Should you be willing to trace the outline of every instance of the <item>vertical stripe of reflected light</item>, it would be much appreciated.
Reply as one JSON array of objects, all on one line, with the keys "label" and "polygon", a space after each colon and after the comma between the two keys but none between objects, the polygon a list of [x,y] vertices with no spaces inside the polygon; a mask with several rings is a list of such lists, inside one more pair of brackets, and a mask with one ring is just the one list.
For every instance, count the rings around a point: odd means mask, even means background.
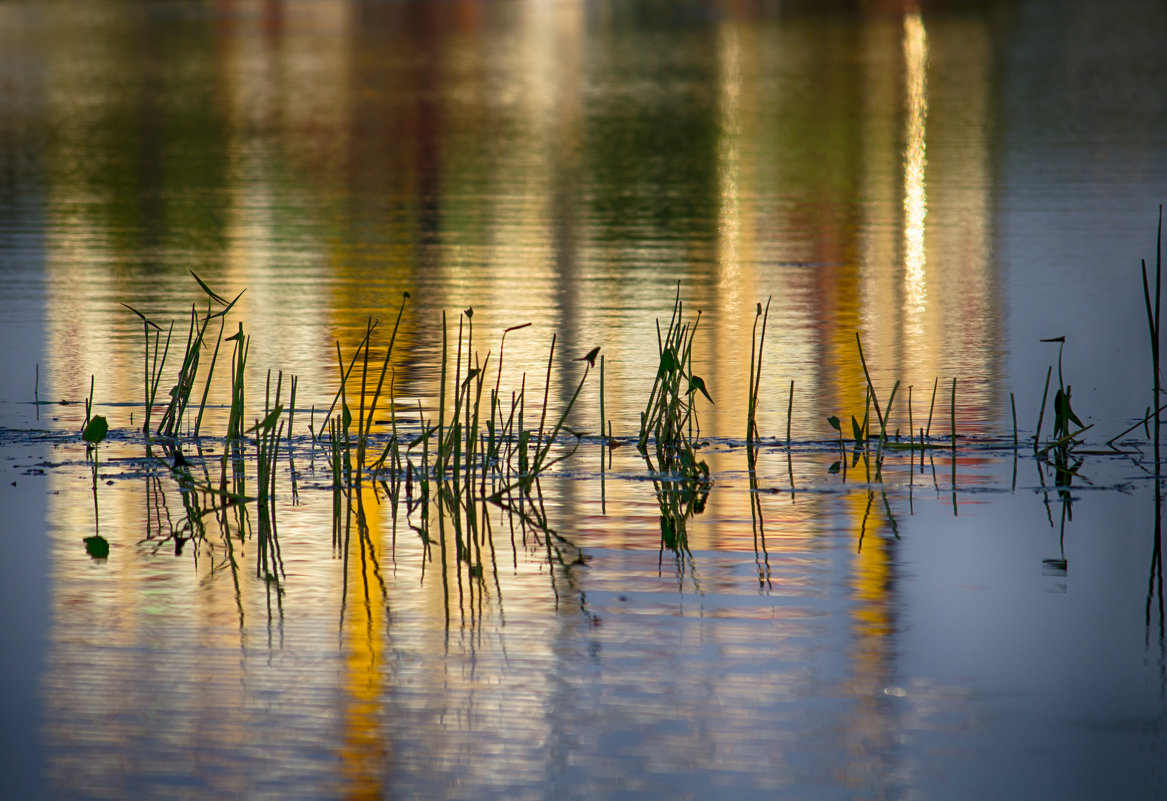
[{"label": "vertical stripe of reflected light", "polygon": [[722,289],[729,294],[722,300],[726,308],[742,308],[741,266],[739,248],[741,244],[740,171],[740,144],[742,135],[740,94],[742,89],[740,34],[736,25],[728,24],[721,27],[719,33],[720,74],[719,89],[719,122],[721,133],[718,144],[719,216],[718,259]]},{"label": "vertical stripe of reflected light", "polygon": [[904,46],[907,108],[904,183],[905,243],[905,293],[906,329],[909,334],[923,333],[923,313],[927,300],[926,279],[925,220],[927,213],[926,182],[926,127],[928,108],[926,75],[928,55],[927,34],[919,12],[911,12],[904,16]]}]

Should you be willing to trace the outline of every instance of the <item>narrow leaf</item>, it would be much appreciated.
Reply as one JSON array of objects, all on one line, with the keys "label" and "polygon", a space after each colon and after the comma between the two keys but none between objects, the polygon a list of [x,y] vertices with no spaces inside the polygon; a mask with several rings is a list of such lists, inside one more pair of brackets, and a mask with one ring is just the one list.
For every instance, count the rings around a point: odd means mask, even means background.
[{"label": "narrow leaf", "polygon": [[1078,416],[1074,412],[1070,404],[1070,388],[1068,385],[1065,400],[1065,411],[1068,418],[1076,424],[1079,428],[1084,427],[1084,424]]},{"label": "narrow leaf", "polygon": [[162,330],[160,326],[147,318],[143,313],[123,302],[122,305],[131,311],[141,319],[146,324],[152,326],[159,331]]},{"label": "narrow leaf", "polygon": [[209,297],[224,306],[228,305],[228,301],[213,291],[209,287],[193,270],[189,270],[189,271],[199,285]]},{"label": "narrow leaf", "polygon": [[246,289],[244,289],[220,311],[212,315],[208,319],[225,316],[234,306],[246,291]]},{"label": "narrow leaf", "polygon": [[689,380],[689,386],[688,393],[690,394],[695,391],[699,391],[713,404],[714,402],[707,390],[704,380],[698,376],[692,376]]},{"label": "narrow leaf", "polygon": [[601,347],[595,347],[584,356],[574,360],[577,361],[582,361],[586,360],[591,367],[594,367],[595,360],[600,351]]},{"label": "narrow leaf", "polygon": [[259,430],[267,431],[274,427],[278,420],[284,409],[284,405],[277,405],[265,418],[250,429],[245,433],[250,433]]},{"label": "narrow leaf", "polygon": [[677,360],[672,348],[667,348],[662,352],[657,377],[662,378],[676,371],[679,367]]}]

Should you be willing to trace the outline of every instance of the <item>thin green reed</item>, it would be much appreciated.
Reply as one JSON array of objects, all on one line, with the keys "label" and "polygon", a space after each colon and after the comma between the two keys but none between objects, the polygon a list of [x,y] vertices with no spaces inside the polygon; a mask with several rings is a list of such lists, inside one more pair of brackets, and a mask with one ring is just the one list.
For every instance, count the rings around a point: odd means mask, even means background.
[{"label": "thin green reed", "polygon": [[930,438],[930,429],[933,417],[933,414],[938,385],[938,376],[934,378],[934,386],[932,392],[927,423],[925,430],[925,436]]},{"label": "thin green reed", "polygon": [[1048,392],[1052,370],[1052,365],[1047,368],[1047,375],[1045,379],[1037,424],[1034,437],[1034,450],[1037,451],[1040,445],[1040,438],[1044,417],[1044,413],[1048,396]]},{"label": "thin green reed", "polygon": [[222,341],[226,318],[220,316],[220,326],[215,346],[205,380],[204,387],[193,431],[193,436],[197,438],[199,433],[213,374],[217,363],[217,359]]},{"label": "thin green reed", "polygon": [[[913,386],[909,384],[908,391],[908,396],[907,405],[909,422],[908,431],[908,436],[909,444],[911,443],[914,437],[913,414],[913,407],[912,392]],[[897,431],[897,439],[898,437],[898,429]]]},{"label": "thin green reed", "polygon": [[[485,373],[490,357],[488,353],[480,368],[476,368],[474,377],[475,396],[471,415],[468,407],[467,448],[467,484],[472,485],[479,455],[477,445],[479,438],[480,417],[482,393],[485,383],[484,379]],[[483,453],[482,473],[484,478],[487,467],[485,458],[489,454]]]},{"label": "thin green reed", "polygon": [[[365,338],[360,342],[346,370],[342,362],[340,389],[336,392],[322,423],[320,433],[316,436],[321,436],[326,428],[338,401],[342,399],[343,390],[356,363],[362,352],[362,348],[366,347],[370,334],[379,326],[378,322],[374,320],[368,328]],[[339,341],[337,347],[339,354]]]},{"label": "thin green reed", "polygon": [[243,419],[245,400],[245,370],[249,345],[249,337],[244,336],[242,324],[238,323],[238,332],[225,340],[234,342],[234,351],[232,359],[231,390],[231,402],[229,414],[227,433],[227,440],[233,440],[240,438],[242,434]]},{"label": "thin green reed", "polygon": [[257,421],[250,431],[256,434],[257,491],[259,500],[262,504],[275,494],[275,469],[279,448],[279,441],[283,434],[284,423],[281,419],[284,408],[280,402],[282,394],[282,371],[277,379],[274,406],[271,397],[271,371],[268,370],[265,392],[265,416],[262,421]]},{"label": "thin green reed", "polygon": [[599,399],[600,405],[600,422],[599,435],[601,443],[605,440],[605,383],[604,356],[600,355]]},{"label": "thin green reed", "polygon": [[[861,363],[867,383],[869,397],[873,405],[880,428],[879,447],[881,451],[886,441],[887,419],[882,412],[868,368],[865,358],[859,333],[856,331],[856,339]],[[888,404],[888,415],[890,415],[891,404],[894,400],[895,392],[899,385],[899,380],[894,385]],[[867,430],[866,418],[863,429]]]},{"label": "thin green reed", "polygon": [[[210,321],[216,318],[220,319],[220,327],[210,366],[205,379],[204,387],[192,436],[198,436],[213,374],[216,364],[226,320],[226,316],[237,303],[246,290],[242,290],[230,301],[216,293],[194,272],[190,271],[193,277],[208,297],[208,309],[197,338],[198,345],[201,347],[205,341],[205,334]],[[210,302],[218,303],[223,308],[212,314],[210,310]],[[190,379],[193,384],[194,377],[193,370]]]},{"label": "thin green reed", "polygon": [[[362,434],[363,438],[368,439],[378,403],[383,387],[386,375],[389,369],[392,355],[404,310],[407,302],[411,296],[409,292],[404,292],[394,326],[382,365],[376,390],[374,394],[365,428]],[[392,411],[394,394],[391,386],[389,403]],[[366,343],[366,357],[368,348]]]},{"label": "thin green reed", "polygon": [[[522,324],[505,328],[501,335],[496,382],[494,393],[497,402],[499,430],[498,442],[501,443],[506,425],[502,415],[501,382],[505,344],[507,334],[531,326],[530,321]],[[492,456],[497,457],[497,453],[492,451]],[[514,404],[512,400],[512,417],[514,409]],[[493,406],[492,408],[492,427],[493,425]]]},{"label": "thin green reed", "polygon": [[950,421],[953,453],[955,454],[956,448],[957,433],[956,424],[956,390],[957,380],[954,376],[952,380],[952,384],[950,406]]},{"label": "thin green reed", "polygon": [[463,334],[465,325],[463,312],[458,319],[458,337],[455,352],[455,367],[453,388],[455,393],[454,404],[450,418],[451,426],[448,432],[441,432],[440,443],[452,455],[454,478],[456,482],[461,454],[461,444],[460,437],[462,430],[460,423],[463,385],[461,380],[462,348]]},{"label": "thin green reed", "polygon": [[1016,407],[1014,393],[1010,391],[1010,399],[1012,415],[1013,429],[1013,444],[1015,451],[1019,446],[1018,429]]},{"label": "thin green reed", "polygon": [[182,412],[185,408],[185,400],[189,395],[194,379],[194,373],[197,369],[199,353],[199,342],[196,341],[197,313],[192,304],[190,323],[188,329],[188,338],[177,382],[170,391],[170,400],[156,430],[159,435],[173,436],[180,432]]},{"label": "thin green reed", "polygon": [[788,449],[790,448],[792,443],[791,434],[791,426],[795,381],[791,379],[788,400],[788,410],[786,432],[786,444]]},{"label": "thin green reed", "polygon": [[351,448],[352,444],[350,439],[351,413],[347,400],[345,373],[339,342],[337,342],[336,347],[338,363],[341,378],[340,387],[341,418],[339,435],[343,437],[344,477],[346,484],[351,483]]},{"label": "thin green reed", "polygon": [[1160,454],[1160,435],[1161,417],[1159,411],[1159,403],[1161,391],[1160,356],[1160,319],[1161,297],[1162,247],[1162,207],[1160,204],[1157,233],[1156,252],[1155,289],[1153,309],[1149,286],[1146,262],[1142,259],[1142,278],[1149,333],[1151,340],[1151,347],[1153,378],[1153,400],[1151,406],[1155,411],[1153,422],[1153,432],[1156,469],[1158,471]]},{"label": "thin green reed", "polygon": [[442,341],[440,387],[439,392],[439,417],[437,430],[439,447],[435,457],[435,479],[444,473],[444,458],[441,444],[445,435],[447,376],[448,337],[446,313],[443,309],[442,316]]},{"label": "thin green reed", "polygon": [[[546,459],[552,446],[563,428],[572,409],[581,392],[599,349],[597,348],[584,357],[587,361],[584,372],[576,388],[551,432],[542,446],[537,448],[532,472],[537,475],[547,466]],[[544,416],[546,412],[546,403],[545,401]]]},{"label": "thin green reed", "polygon": [[420,494],[423,500],[428,498],[429,494],[429,473],[430,469],[429,460],[429,437],[425,435],[428,425],[424,417],[421,401],[418,399],[419,419],[421,423],[423,435],[422,439],[421,484]]},{"label": "thin green reed", "polygon": [[373,322],[371,317],[367,324],[367,331],[364,341],[364,355],[362,367],[358,413],[357,440],[357,467],[358,473],[363,470],[365,465],[366,433],[367,429],[371,424],[371,413],[370,420],[366,423],[366,406],[368,371],[371,339],[371,333]]},{"label": "thin green reed", "polygon": [[144,314],[128,304],[122,303],[122,305],[140,318],[143,324],[144,342],[143,376],[144,400],[144,416],[143,433],[149,434],[149,427],[151,401],[150,390],[150,327],[161,332],[161,328]]},{"label": "thin green reed", "polygon": [[542,447],[549,397],[549,393],[556,340],[556,335],[553,334],[550,347],[544,387],[544,394],[543,403],[537,437],[535,446],[537,454]]},{"label": "thin green reed", "polygon": [[292,443],[296,396],[298,384],[298,377],[293,374],[290,378],[290,395],[288,413],[287,439],[289,451]]},{"label": "thin green reed", "polygon": [[[476,362],[473,349],[473,307],[468,307],[464,312],[467,324],[466,367],[465,391],[466,397],[464,412],[465,462],[468,482],[472,466],[476,426],[471,426],[471,412],[469,400],[470,388],[470,382],[481,373],[476,367],[471,368],[472,362]],[[478,384],[481,386],[481,379]]]},{"label": "thin green reed", "polygon": [[[768,314],[772,297],[768,297],[764,312],[761,303],[757,303],[756,312],[751,339],[751,350],[750,371],[748,388],[747,429],[747,443],[752,444],[759,436],[756,420],[756,416],[760,393],[760,386],[762,371],[762,361],[765,333],[768,320]],[[757,336],[759,317],[762,321],[761,338]]]},{"label": "thin green reed", "polygon": [[[168,327],[166,343],[160,360],[158,354],[158,340],[160,332],[156,332],[155,336],[154,357],[151,369],[151,383],[148,404],[150,411],[155,404],[161,380],[161,375],[165,365],[168,354],[174,326],[173,320]],[[149,434],[149,418],[147,417],[144,426],[144,433]]]}]

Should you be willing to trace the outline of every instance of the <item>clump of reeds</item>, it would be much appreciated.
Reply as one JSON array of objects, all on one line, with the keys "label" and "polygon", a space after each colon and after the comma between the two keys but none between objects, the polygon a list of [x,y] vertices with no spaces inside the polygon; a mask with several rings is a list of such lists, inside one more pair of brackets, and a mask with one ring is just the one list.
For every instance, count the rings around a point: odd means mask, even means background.
[{"label": "clump of reeds", "polygon": [[[1046,456],[1050,451],[1069,448],[1077,443],[1077,437],[1093,426],[1084,424],[1071,407],[1071,386],[1065,383],[1062,368],[1062,357],[1066,339],[1060,336],[1041,340],[1042,342],[1058,344],[1058,387],[1053,401],[1054,421],[1052,439],[1042,447],[1040,439],[1052,369],[1052,364],[1047,371],[1034,441],[1035,453],[1040,457]],[[1078,426],[1077,430],[1071,432],[1070,427],[1071,422]]]},{"label": "clump of reeds", "polygon": [[701,312],[691,323],[684,321],[679,285],[667,331],[662,335],[657,321],[659,365],[645,410],[641,415],[641,424],[637,447],[647,458],[650,437],[654,445],[657,459],[656,469],[679,473],[687,477],[708,476],[709,470],[707,463],[697,460],[696,451],[700,430],[694,396],[699,393],[713,403],[703,379],[694,373],[692,367],[692,347]]},{"label": "clump of reeds", "polygon": [[262,502],[275,494],[275,469],[285,421],[280,419],[285,408],[280,401],[282,390],[282,372],[278,373],[274,406],[271,401],[271,376],[269,370],[267,384],[267,394],[265,400],[265,416],[246,433],[254,433],[256,441],[256,451],[258,499]]},{"label": "clump of reeds", "polygon": [[[364,335],[346,368],[342,357],[340,343],[336,342],[337,360],[340,379],[338,388],[319,431],[314,433],[314,439],[319,439],[327,432],[329,436],[330,462],[335,466],[343,465],[346,482],[355,466],[358,476],[368,465],[368,449],[371,443],[372,429],[387,377],[390,379],[390,397],[391,415],[396,415],[392,408],[392,388],[394,381],[391,371],[391,360],[402,317],[411,294],[404,292],[391,336],[383,358],[372,395],[369,400],[371,346],[373,334],[380,322],[372,319],[368,321]],[[374,469],[380,469],[388,459],[391,465],[400,465],[400,452],[394,416],[394,435],[373,465]],[[348,400],[349,383],[358,361],[361,365],[359,390],[356,402],[357,411],[355,436],[352,430],[354,419]],[[339,402],[342,419],[338,422],[332,416]],[[339,481],[339,475],[334,469],[334,481]]]},{"label": "clump of reeds", "polygon": [[[187,343],[177,381],[169,392],[171,399],[157,429],[158,434],[173,437],[180,437],[182,420],[190,402],[190,396],[193,389],[201,359],[201,352],[205,345],[206,332],[212,320],[221,319],[219,333],[212,358],[205,377],[204,389],[193,433],[197,436],[215,366],[226,316],[242,296],[242,291],[230,302],[216,293],[197,275],[191,271],[193,277],[208,297],[208,308],[201,320],[192,304]],[[213,302],[223,307],[213,314],[209,305]]]},{"label": "clump of reeds", "polygon": [[[896,380],[888,397],[886,408],[882,407],[865,358],[860,335],[856,331],[856,340],[859,357],[866,381],[864,409],[864,417],[862,423],[853,413],[851,417],[851,426],[854,443],[854,451],[853,464],[857,465],[861,456],[869,453],[868,444],[871,437],[870,412],[874,410],[879,428],[875,454],[876,479],[880,476],[885,451],[889,446],[889,434],[891,415],[900,381]],[[842,465],[845,477],[846,459],[842,428],[838,417],[833,415],[827,418],[828,423],[839,435],[840,460],[831,465],[830,472],[835,474]],[[923,434],[921,434],[921,448],[923,448]],[[914,445],[909,443],[908,448],[913,449]],[[933,405],[935,400],[935,388],[934,386]]]},{"label": "clump of reeds", "polygon": [[278,581],[283,572],[275,521],[275,493],[276,467],[284,425],[281,419],[284,408],[280,401],[282,393],[282,371],[277,377],[274,404],[271,395],[271,375],[269,370],[265,398],[265,416],[246,433],[254,433],[256,441],[256,467],[257,501],[259,520],[257,576],[273,581]]},{"label": "clump of reeds", "polygon": [[878,397],[867,366],[859,333],[855,332],[859,355],[867,384],[867,394],[874,408],[880,428],[876,458],[877,476],[882,465],[883,455],[888,439],[887,435],[888,427],[896,394],[901,381],[896,380],[888,398],[886,410],[881,411]]},{"label": "clump of reeds", "polygon": [[[451,340],[449,328],[443,313],[439,390],[435,423],[418,402],[418,433],[411,439],[401,437],[394,401],[394,380],[390,361],[404,306],[404,299],[378,374],[371,369],[373,341],[378,322],[370,319],[363,338],[346,364],[337,342],[338,391],[315,438],[327,436],[328,460],[335,488],[346,487],[366,475],[377,476],[397,487],[404,486],[407,502],[417,496],[422,500],[433,496],[431,488],[436,481],[437,496],[471,506],[484,498],[504,505],[517,490],[518,501],[525,504],[537,493],[538,477],[575,451],[553,457],[555,446],[564,430],[574,434],[577,447],[580,438],[566,424],[600,351],[597,347],[578,360],[587,362],[577,387],[557,417],[551,417],[549,387],[556,356],[554,336],[548,358],[547,383],[537,429],[524,426],[525,387],[512,396],[508,409],[501,400],[501,356],[495,387],[487,393],[486,377],[491,366],[489,351],[483,358],[474,350],[473,309],[468,307],[459,317],[456,342]],[[390,408],[388,441],[376,443],[376,458],[370,458],[370,448],[374,447],[374,420],[388,378]],[[506,334],[529,326],[524,324],[505,329],[502,342],[505,346]],[[534,511],[535,518],[545,519],[541,511]],[[484,410],[484,396],[490,399]]]}]

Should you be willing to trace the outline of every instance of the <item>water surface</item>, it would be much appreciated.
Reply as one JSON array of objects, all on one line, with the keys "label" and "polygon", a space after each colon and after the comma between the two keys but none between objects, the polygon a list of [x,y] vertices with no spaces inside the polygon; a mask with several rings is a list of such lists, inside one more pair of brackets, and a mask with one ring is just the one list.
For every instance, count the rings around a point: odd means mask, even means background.
[{"label": "water surface", "polygon": [[[1164,659],[1154,493],[1148,456],[1089,457],[1069,491],[1027,454],[1013,462],[1011,393],[1025,438],[1035,427],[1044,373],[1059,353],[1040,338],[1066,336],[1062,369],[1097,445],[1134,421],[1150,402],[1150,370],[1138,264],[1154,257],[1157,208],[1167,194],[1164,9],[1132,0],[1109,6],[1034,2],[915,11],[586,3],[0,4],[0,394],[7,543],[5,638],[15,681],[3,733],[34,797],[722,797],[1144,797],[1163,792]],[[662,547],[659,497],[644,462],[624,446],[601,471],[599,387],[593,370],[570,423],[589,438],[543,487],[548,517],[582,563],[568,568],[548,558],[547,540],[493,507],[481,574],[456,561],[453,530],[427,544],[413,528],[419,516],[367,486],[355,496],[368,530],[336,517],[330,475],[305,436],[338,389],[337,345],[348,360],[373,317],[383,349],[404,292],[410,292],[390,367],[402,426],[436,413],[443,325],[453,341],[472,307],[474,348],[493,374],[508,326],[501,386],[541,401],[554,336],[549,402],[561,409],[583,375],[582,354],[602,346],[606,417],[617,437],[634,436],[657,365],[657,328],[679,292],[689,316],[702,312],[693,363],[717,404],[700,408],[714,484],[704,511],[687,521],[687,549]],[[257,417],[268,370],[298,375],[295,497],[282,467],[276,508],[285,573],[278,584],[256,577],[258,511],[221,520],[142,446],[142,323],[123,303],[174,329],[171,358],[185,343],[190,310],[207,302],[190,271],[239,304],[228,322],[251,336],[247,390]],[[923,427],[936,392],[934,430],[997,443],[913,467],[897,456],[877,482],[860,466],[834,475],[828,415],[864,417],[865,386],[856,333],[883,399],[900,380],[892,428]],[[758,486],[752,494],[743,439],[754,309],[768,301]],[[114,430],[95,493],[78,432],[90,386]],[[215,471],[226,416],[214,406],[195,470]],[[91,560],[81,540],[98,533],[112,544],[108,560]],[[784,450],[791,381],[793,454]]]}]

